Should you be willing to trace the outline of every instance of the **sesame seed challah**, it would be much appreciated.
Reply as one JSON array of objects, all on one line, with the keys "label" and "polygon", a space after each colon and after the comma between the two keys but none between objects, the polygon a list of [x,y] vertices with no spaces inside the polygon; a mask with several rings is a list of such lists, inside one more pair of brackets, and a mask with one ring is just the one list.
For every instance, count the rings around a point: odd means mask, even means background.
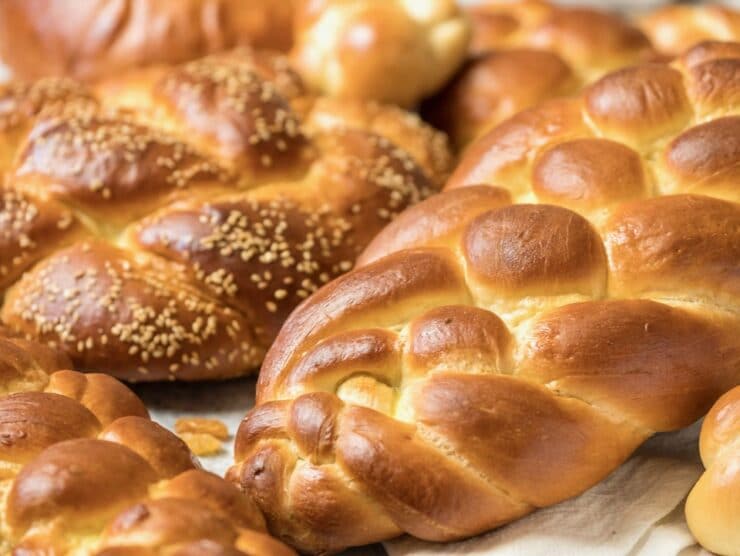
[{"label": "sesame seed challah", "polygon": [[108,375],[61,370],[71,365],[65,357],[40,344],[13,337],[0,330],[0,524],[0,551],[6,555],[47,554],[123,555],[226,554],[260,556],[289,556],[295,552],[266,534],[264,520],[255,504],[223,479],[201,470],[182,440],[150,420],[142,402],[123,385]]},{"label": "sesame seed challah", "polygon": [[235,442],[235,464],[227,476],[257,501],[273,533],[308,552],[329,552],[406,533],[427,540],[444,541],[472,536],[578,494],[608,475],[653,433],[683,428],[702,416],[722,394],[740,383],[740,165],[740,44],[707,43],[696,47],[673,65],[649,64],[612,72],[586,89],[580,97],[549,102],[505,121],[471,147],[444,192],[406,211],[378,235],[358,261],[358,268],[323,287],[291,314],[266,357],[258,382],[257,405],[243,420]]},{"label": "sesame seed challah", "polygon": [[706,416],[702,426],[700,438],[700,454],[706,470],[690,493],[686,503],[686,516],[690,530],[700,543],[713,553],[728,556],[740,555],[740,530],[738,526],[740,515],[740,385],[721,397]]},{"label": "sesame seed challah", "polygon": [[288,312],[317,287],[350,268],[357,254],[397,212],[428,194],[434,186],[420,166],[401,147],[407,143],[438,184],[451,159],[443,137],[398,108],[373,104],[359,105],[328,122],[311,114],[325,102],[306,100],[301,81],[282,58],[241,50],[167,68],[156,68],[99,85],[97,95],[72,81],[52,79],[0,88],[0,159],[7,174],[0,198],[0,286],[5,292],[1,321],[25,335],[54,344],[67,353],[79,370],[101,370],[127,380],[198,379],[238,376],[255,369]]},{"label": "sesame seed challah", "polygon": [[699,42],[707,40],[730,41],[740,41],[740,12],[734,7],[709,2],[692,5],[667,5],[646,14],[638,19],[638,24],[650,38],[654,45],[662,52],[669,55],[678,55]]},{"label": "sesame seed challah", "polygon": [[574,93],[585,85],[609,71],[652,58],[655,54],[647,37],[623,17],[603,10],[578,7],[562,7],[538,0],[520,0],[511,2],[482,2],[471,5],[466,9],[473,25],[473,37],[469,59],[447,85],[422,105],[422,114],[432,123],[449,134],[457,148],[461,149],[490,128],[518,112],[545,100]]}]

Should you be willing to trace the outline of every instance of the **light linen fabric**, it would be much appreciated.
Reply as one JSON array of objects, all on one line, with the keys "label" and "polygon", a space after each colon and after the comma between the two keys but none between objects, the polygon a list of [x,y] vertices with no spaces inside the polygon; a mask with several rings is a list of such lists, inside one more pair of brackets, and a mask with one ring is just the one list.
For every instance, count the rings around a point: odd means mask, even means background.
[{"label": "light linen fabric", "polygon": [[482,556],[562,556],[584,555],[613,556],[694,556],[709,554],[698,546],[687,528],[683,511],[685,497],[702,472],[698,451],[699,423],[683,431],[656,436],[647,442],[624,464],[603,481],[578,497],[536,512],[525,518],[486,534],[462,542],[443,544],[429,543],[406,537],[384,544],[389,556],[477,555]]}]

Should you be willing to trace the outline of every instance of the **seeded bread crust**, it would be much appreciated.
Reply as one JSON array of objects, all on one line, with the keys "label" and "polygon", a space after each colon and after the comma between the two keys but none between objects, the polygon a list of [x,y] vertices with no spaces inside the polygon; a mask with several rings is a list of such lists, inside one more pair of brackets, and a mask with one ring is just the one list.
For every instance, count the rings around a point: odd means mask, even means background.
[{"label": "seeded bread crust", "polygon": [[11,84],[0,92],[0,160],[8,161],[0,207],[0,285],[6,291],[1,320],[18,332],[61,348],[81,371],[102,369],[125,380],[192,380],[238,376],[256,369],[287,314],[318,287],[351,268],[357,255],[386,223],[402,210],[432,192],[449,172],[451,157],[443,136],[398,108],[369,103],[312,98],[283,56],[242,49],[185,64],[132,73],[99,85],[94,91],[67,80],[51,79],[29,84]]}]

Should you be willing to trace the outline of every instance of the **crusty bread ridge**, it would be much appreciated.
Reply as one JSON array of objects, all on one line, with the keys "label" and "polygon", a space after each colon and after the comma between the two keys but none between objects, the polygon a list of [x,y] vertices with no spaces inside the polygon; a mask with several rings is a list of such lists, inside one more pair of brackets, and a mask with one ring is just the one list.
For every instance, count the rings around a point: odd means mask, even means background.
[{"label": "crusty bread ridge", "polygon": [[266,534],[264,519],[255,504],[224,480],[203,470],[180,438],[150,420],[147,411],[137,396],[117,380],[104,374],[83,374],[69,370],[70,360],[46,346],[12,336],[4,330],[0,332],[0,530],[0,551],[10,554],[78,554],[113,555],[216,554],[288,556],[295,552]]},{"label": "crusty bread ridge", "polygon": [[291,315],[268,354],[258,382],[258,405],[243,421],[236,440],[236,461],[228,477],[253,496],[265,513],[271,531],[304,551],[329,552],[406,533],[435,542],[469,537],[583,492],[610,473],[653,433],[683,428],[702,416],[721,395],[740,383],[740,210],[737,174],[740,151],[740,46],[730,43],[703,43],[670,65],[647,64],[610,73],[575,98],[549,102],[507,120],[470,147],[442,194],[409,209],[380,233],[360,258],[359,267],[319,290]]},{"label": "crusty bread ridge", "polygon": [[63,348],[79,370],[104,370],[127,380],[226,378],[254,371],[288,312],[316,288],[349,269],[370,238],[405,207],[431,193],[448,174],[452,159],[443,136],[399,108],[367,102],[311,98],[284,56],[242,49],[176,66],[162,66],[120,76],[91,89],[70,80],[51,78],[29,83],[13,83],[0,90],[0,157],[6,173],[0,208],[0,286],[6,292],[1,319],[14,330]]}]

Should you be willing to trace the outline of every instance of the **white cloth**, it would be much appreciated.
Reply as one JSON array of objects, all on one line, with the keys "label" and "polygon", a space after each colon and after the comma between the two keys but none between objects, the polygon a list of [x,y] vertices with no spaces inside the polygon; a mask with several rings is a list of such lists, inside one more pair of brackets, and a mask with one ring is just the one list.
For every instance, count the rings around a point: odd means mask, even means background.
[{"label": "white cloth", "polygon": [[484,556],[571,556],[576,555],[623,556],[695,556],[708,553],[700,549],[687,528],[683,511],[685,497],[701,473],[702,468],[698,453],[698,423],[684,431],[656,436],[645,444],[624,464],[603,481],[578,497],[539,511],[499,529],[477,537],[456,543],[436,544],[405,537],[384,544],[389,556],[430,556],[462,554]]},{"label": "white cloth", "polygon": [[[644,444],[628,461],[603,481],[579,497],[539,511],[497,530],[462,542],[442,544],[429,543],[406,537],[384,544],[389,556],[432,556],[461,554],[483,556],[571,556],[575,555],[622,556],[691,556],[708,555],[694,541],[686,525],[683,510],[684,499],[702,471],[698,450],[699,423],[680,432],[657,435]],[[138,385],[134,388],[145,399],[153,418],[172,429],[177,418],[184,416],[209,416],[223,420],[233,435],[245,413],[254,403],[254,377],[232,381],[211,383]],[[217,456],[200,459],[204,467],[222,475],[232,462],[233,437],[224,443],[224,451]],[[351,554],[363,554],[361,550]]]},{"label": "white cloth", "polygon": [[199,459],[205,469],[223,476],[233,462],[233,451],[234,435],[247,411],[254,406],[255,377],[218,382],[142,384],[134,385],[134,389],[144,400],[153,419],[173,431],[177,419],[183,417],[206,417],[219,419],[226,425],[231,435],[223,444],[223,450],[215,455]]}]

